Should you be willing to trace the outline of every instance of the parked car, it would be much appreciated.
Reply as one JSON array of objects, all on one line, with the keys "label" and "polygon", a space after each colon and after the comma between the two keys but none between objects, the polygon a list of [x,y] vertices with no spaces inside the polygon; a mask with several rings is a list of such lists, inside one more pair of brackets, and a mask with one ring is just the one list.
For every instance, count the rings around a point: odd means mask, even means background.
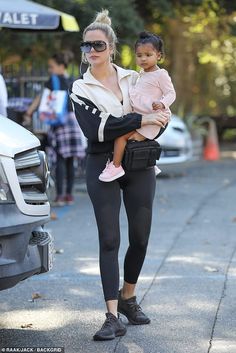
[{"label": "parked car", "polygon": [[185,165],[191,161],[193,156],[193,145],[191,136],[188,130],[186,125],[181,118],[175,115],[172,115],[171,120],[165,132],[157,139],[160,144],[162,149],[160,160],[156,162],[163,172],[167,172],[170,170],[174,171],[178,169],[178,172]]},{"label": "parked car", "polygon": [[40,142],[33,134],[19,125],[7,118],[0,116],[0,290],[12,287],[20,281],[33,275],[49,271],[52,266],[53,246],[52,237],[44,226],[50,217],[50,207],[46,193],[49,175],[47,164],[44,152],[39,150]]}]

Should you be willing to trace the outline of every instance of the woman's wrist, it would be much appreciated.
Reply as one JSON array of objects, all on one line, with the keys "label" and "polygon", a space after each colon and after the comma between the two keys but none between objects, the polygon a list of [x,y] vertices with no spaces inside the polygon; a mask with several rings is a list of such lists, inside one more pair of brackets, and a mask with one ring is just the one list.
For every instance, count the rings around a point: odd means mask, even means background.
[{"label": "woman's wrist", "polygon": [[25,117],[27,117],[31,118],[32,117],[32,113],[29,113],[27,110],[24,114]]},{"label": "woman's wrist", "polygon": [[145,115],[142,115],[141,124],[141,126],[145,126],[146,124],[146,119]]},{"label": "woman's wrist", "polygon": [[168,118],[165,113],[164,115],[162,112],[157,112],[159,113],[144,114],[142,117],[142,119],[141,126],[152,125],[156,125],[164,128],[165,126],[168,122]]},{"label": "woman's wrist", "polygon": [[141,122],[141,126],[145,126],[150,124],[151,123],[150,119],[150,115],[143,114],[142,117]]}]

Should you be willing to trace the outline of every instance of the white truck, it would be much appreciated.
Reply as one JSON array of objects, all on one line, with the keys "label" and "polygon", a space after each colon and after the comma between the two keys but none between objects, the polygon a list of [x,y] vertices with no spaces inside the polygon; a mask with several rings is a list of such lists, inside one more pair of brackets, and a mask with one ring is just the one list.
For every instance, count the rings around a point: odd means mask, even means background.
[{"label": "white truck", "polygon": [[7,118],[0,115],[0,290],[6,289],[14,286],[20,281],[25,279],[33,275],[49,271],[52,265],[53,249],[53,243],[51,235],[44,227],[45,223],[49,221],[50,211],[50,207],[46,191],[49,177],[49,172],[44,152],[39,150],[40,144],[39,140],[30,132]]}]

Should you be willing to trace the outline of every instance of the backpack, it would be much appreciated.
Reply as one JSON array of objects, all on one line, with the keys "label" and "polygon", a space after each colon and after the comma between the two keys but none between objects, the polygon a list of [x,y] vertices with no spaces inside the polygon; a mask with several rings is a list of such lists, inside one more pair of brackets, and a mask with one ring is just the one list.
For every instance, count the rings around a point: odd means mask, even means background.
[{"label": "backpack", "polygon": [[39,119],[45,123],[51,126],[58,126],[66,124],[68,113],[68,92],[65,90],[60,90],[60,78],[56,75],[51,75],[52,86],[52,90],[48,89],[49,88],[44,88],[42,95],[41,100],[39,107]]}]

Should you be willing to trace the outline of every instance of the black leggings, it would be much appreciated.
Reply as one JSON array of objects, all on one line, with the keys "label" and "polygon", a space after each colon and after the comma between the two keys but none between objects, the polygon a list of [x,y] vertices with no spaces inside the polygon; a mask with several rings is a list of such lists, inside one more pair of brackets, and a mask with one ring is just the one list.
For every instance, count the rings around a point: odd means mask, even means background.
[{"label": "black leggings", "polygon": [[67,194],[71,195],[73,187],[74,181],[74,158],[72,157],[65,158],[59,154],[57,154],[56,171],[56,184],[57,194],[58,196],[62,196],[64,191],[63,186],[65,178],[66,176],[66,194]]},{"label": "black leggings", "polygon": [[152,214],[152,206],[155,192],[156,180],[154,168],[150,168],[146,170],[134,172],[128,172],[122,177],[112,182],[105,183],[98,180],[98,177],[104,168],[109,155],[105,154],[89,154],[87,159],[86,172],[87,189],[93,205],[99,234],[100,256],[99,255],[101,276],[105,300],[113,300],[118,298],[119,282],[119,274],[118,253],[120,242],[120,234],[119,217],[121,201],[121,188],[123,191],[123,199],[128,219],[129,231],[129,246],[125,257],[124,268],[124,281],[134,285],[137,281],[145,258],[151,226]]}]

